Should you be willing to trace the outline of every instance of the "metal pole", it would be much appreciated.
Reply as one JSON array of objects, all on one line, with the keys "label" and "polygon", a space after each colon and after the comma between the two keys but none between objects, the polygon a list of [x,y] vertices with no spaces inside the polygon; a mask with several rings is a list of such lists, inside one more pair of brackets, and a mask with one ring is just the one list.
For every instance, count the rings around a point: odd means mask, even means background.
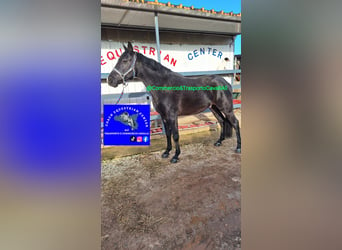
[{"label": "metal pole", "polygon": [[[155,24],[155,34],[156,38],[157,52],[157,58],[159,63],[161,63],[160,52],[160,46],[159,31],[158,16],[158,12],[155,12],[155,20],[154,18]],[[165,134],[165,129],[163,121],[162,124],[162,134]]]},{"label": "metal pole", "polygon": [[161,62],[160,55],[160,47],[159,32],[158,17],[158,12],[155,12],[155,34],[156,38],[157,52],[157,56],[159,64]]}]

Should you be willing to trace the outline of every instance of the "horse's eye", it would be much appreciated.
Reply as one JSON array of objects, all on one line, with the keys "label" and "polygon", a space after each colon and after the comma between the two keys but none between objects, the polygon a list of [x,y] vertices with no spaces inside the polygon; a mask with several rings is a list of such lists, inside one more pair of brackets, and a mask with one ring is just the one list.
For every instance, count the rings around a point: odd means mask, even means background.
[{"label": "horse's eye", "polygon": [[128,61],[129,60],[125,59],[124,58],[123,63],[127,63]]}]

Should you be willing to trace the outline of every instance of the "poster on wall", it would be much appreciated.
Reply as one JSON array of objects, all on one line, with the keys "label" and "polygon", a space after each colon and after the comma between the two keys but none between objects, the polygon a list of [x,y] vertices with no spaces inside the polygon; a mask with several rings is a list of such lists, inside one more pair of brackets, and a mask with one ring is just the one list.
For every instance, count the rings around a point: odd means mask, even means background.
[{"label": "poster on wall", "polygon": [[127,146],[150,146],[150,105],[135,105],[129,104],[115,105],[111,105],[107,104],[109,105],[104,105],[104,120],[103,143],[104,145]]}]

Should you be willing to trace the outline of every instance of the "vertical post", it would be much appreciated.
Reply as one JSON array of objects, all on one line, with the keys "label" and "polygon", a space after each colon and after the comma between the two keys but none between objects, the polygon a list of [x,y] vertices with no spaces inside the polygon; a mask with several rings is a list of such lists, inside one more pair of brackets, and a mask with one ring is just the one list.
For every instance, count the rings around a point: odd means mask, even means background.
[{"label": "vertical post", "polygon": [[[158,12],[155,12],[155,32],[156,40],[157,50],[157,54],[158,62],[161,63],[160,52],[160,46],[159,31],[158,16]],[[165,128],[163,122],[162,123],[162,134],[165,134]]]},{"label": "vertical post", "polygon": [[155,32],[156,40],[157,50],[157,54],[158,62],[161,63],[160,54],[160,47],[159,32],[158,16],[158,12],[155,12]]}]

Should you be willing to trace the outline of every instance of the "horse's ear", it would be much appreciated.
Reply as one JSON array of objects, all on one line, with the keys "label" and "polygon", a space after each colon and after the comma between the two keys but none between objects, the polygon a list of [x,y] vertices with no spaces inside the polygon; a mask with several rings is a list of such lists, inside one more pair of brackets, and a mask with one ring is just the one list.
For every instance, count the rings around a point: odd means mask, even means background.
[{"label": "horse's ear", "polygon": [[124,44],[123,44],[122,44],[126,52],[127,48]]},{"label": "horse's ear", "polygon": [[131,43],[132,42],[128,42],[128,49],[129,51],[133,51],[133,47]]}]

